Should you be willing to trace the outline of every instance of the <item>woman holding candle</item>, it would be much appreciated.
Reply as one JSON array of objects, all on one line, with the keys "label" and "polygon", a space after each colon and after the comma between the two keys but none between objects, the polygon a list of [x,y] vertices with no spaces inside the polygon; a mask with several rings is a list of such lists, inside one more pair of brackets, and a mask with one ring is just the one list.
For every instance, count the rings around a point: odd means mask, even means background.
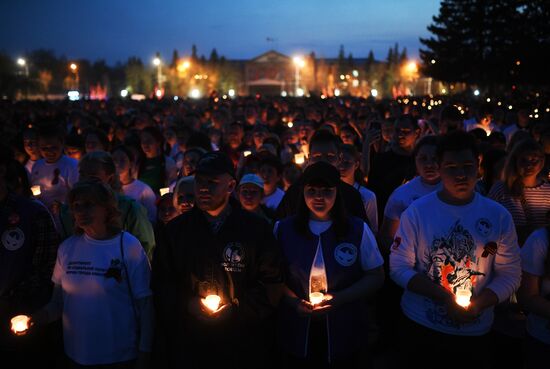
[{"label": "woman holding candle", "polygon": [[67,197],[75,221],[76,233],[60,245],[52,278],[54,289],[50,303],[31,316],[31,324],[38,326],[49,323],[62,317],[64,345],[69,367],[115,364],[117,368],[131,368],[138,361],[145,361],[151,349],[152,335],[152,300],[150,287],[150,266],[146,255],[139,241],[131,234],[121,231],[121,223],[115,195],[109,187],[98,181],[87,181],[76,184]]},{"label": "woman holding candle", "polygon": [[360,219],[346,215],[339,190],[340,172],[332,165],[325,162],[317,162],[306,169],[303,176],[304,183],[303,192],[297,215],[276,223],[275,233],[284,256],[286,275],[285,297],[281,307],[281,329],[283,349],[287,353],[288,366],[301,365],[327,367],[356,367],[359,351],[367,345],[365,319],[365,298],[371,297],[381,286],[384,278],[382,257],[379,252],[373,235],[368,226]]}]

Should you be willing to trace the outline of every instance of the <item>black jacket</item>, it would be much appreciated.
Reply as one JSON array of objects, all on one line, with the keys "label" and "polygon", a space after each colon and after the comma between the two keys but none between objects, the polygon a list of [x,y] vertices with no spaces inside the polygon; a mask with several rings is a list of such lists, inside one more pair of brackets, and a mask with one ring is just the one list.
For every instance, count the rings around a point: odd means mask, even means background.
[{"label": "black jacket", "polygon": [[[154,293],[159,332],[168,350],[167,354],[173,364],[179,366],[194,356],[198,360],[205,355],[232,355],[237,358],[235,364],[243,357],[243,342],[254,338],[254,333],[274,308],[270,303],[267,286],[278,286],[282,283],[281,261],[270,226],[266,221],[237,207],[233,208],[218,233],[214,235],[203,212],[196,207],[190,212],[183,214],[167,224],[160,238],[153,261],[152,285]],[[226,321],[213,324],[204,323],[188,313],[188,303],[192,297],[204,297],[209,294],[218,294],[222,299],[222,304],[233,302],[232,315]]]}]

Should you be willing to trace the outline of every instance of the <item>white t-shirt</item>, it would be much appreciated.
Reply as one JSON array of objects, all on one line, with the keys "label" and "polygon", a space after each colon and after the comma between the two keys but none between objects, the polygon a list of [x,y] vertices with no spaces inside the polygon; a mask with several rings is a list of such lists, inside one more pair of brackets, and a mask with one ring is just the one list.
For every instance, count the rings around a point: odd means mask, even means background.
[{"label": "white t-shirt", "polygon": [[143,182],[137,179],[129,184],[122,186],[123,194],[141,203],[146,209],[148,214],[148,218],[150,222],[155,223],[156,219],[157,212],[156,203],[157,198],[150,186]]},{"label": "white t-shirt", "polygon": [[361,196],[367,217],[370,224],[371,229],[373,233],[378,233],[378,220],[377,201],[375,193],[365,187],[360,185],[359,183],[355,182],[353,187],[358,190]]},{"label": "white t-shirt", "polygon": [[43,159],[38,160],[33,167],[31,177],[31,185],[40,185],[41,194],[38,198],[49,208],[55,200],[64,203],[68,192],[78,180],[78,161],[63,154],[60,159],[54,163],[48,163]]},{"label": "white t-shirt", "polygon": [[[545,296],[550,295],[550,279],[545,277],[545,262],[549,256],[548,251],[549,240],[545,227],[535,231],[529,236],[521,250],[522,270],[536,276],[541,277],[540,295]],[[527,330],[530,335],[547,344],[550,344],[550,320],[529,312],[527,320]]]},{"label": "white t-shirt", "polygon": [[390,196],[384,210],[384,216],[389,219],[398,221],[400,219],[401,215],[409,206],[412,202],[428,194],[441,188],[441,184],[430,185],[422,181],[421,176],[417,176],[410,181],[398,187]]},{"label": "white t-shirt", "polygon": [[[63,295],[63,332],[65,351],[68,357],[82,365],[97,365],[131,360],[136,358],[138,349],[137,323],[126,277],[130,276],[130,284],[134,301],[151,295],[150,284],[150,266],[146,255],[139,241],[129,233],[123,232],[124,261],[121,257],[120,234],[109,240],[96,240],[84,235],[76,235],[69,238],[60,245],[53,274],[52,281],[62,287]],[[111,269],[111,276],[107,277],[106,272]],[[126,269],[121,265],[126,264]]]},{"label": "white t-shirt", "polygon": [[276,210],[283,198],[285,194],[285,193],[282,189],[278,188],[270,195],[269,196],[265,196],[262,202],[267,208],[274,210]]},{"label": "white t-shirt", "polygon": [[520,254],[514,225],[510,213],[499,204],[476,193],[473,200],[467,205],[457,206],[448,204],[440,200],[437,192],[432,192],[411,204],[401,217],[400,224],[390,253],[390,277],[405,290],[400,303],[406,316],[419,324],[447,334],[479,336],[489,332],[493,321],[493,308],[485,309],[478,320],[470,324],[456,325],[448,317],[444,306],[427,297],[407,290],[408,283],[418,273],[422,273],[436,283],[454,293],[458,289],[469,289],[474,297],[487,287],[498,296],[499,301],[506,301],[519,286],[521,273]]}]

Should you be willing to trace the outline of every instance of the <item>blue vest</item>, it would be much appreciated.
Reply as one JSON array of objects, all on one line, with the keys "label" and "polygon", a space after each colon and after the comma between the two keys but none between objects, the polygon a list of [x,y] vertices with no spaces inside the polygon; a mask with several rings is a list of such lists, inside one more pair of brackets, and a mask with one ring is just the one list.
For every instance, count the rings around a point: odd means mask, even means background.
[{"label": "blue vest", "polygon": [[[364,274],[361,265],[360,247],[363,233],[363,220],[351,216],[349,231],[345,237],[337,239],[332,226],[320,235],[323,255],[328,285],[327,293],[343,290],[362,278]],[[297,232],[294,225],[295,217],[290,217],[280,222],[277,231],[277,238],[285,261],[286,285],[301,299],[308,300],[310,271],[317,249],[319,238],[308,230],[308,235],[303,235]],[[326,318],[329,361],[335,358],[343,357],[358,350],[361,345],[366,345],[367,341],[366,307],[365,301],[361,299],[341,306],[331,311]],[[283,348],[288,352],[296,356],[303,357],[307,356],[308,338],[309,334],[310,318],[298,316],[293,307],[282,303],[280,310],[280,328]]]}]

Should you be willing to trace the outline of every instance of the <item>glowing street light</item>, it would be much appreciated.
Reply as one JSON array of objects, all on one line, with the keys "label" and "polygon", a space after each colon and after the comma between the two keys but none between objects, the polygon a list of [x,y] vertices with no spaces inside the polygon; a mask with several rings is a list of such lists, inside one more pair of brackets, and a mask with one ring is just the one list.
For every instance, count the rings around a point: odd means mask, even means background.
[{"label": "glowing street light", "polygon": [[375,98],[378,96],[378,92],[377,89],[371,89],[371,96]]},{"label": "glowing street light", "polygon": [[234,89],[229,89],[228,92],[228,96],[232,98],[234,97],[236,93]]},{"label": "glowing street light", "polygon": [[180,72],[182,73],[189,69],[191,65],[190,61],[186,60],[178,64],[177,68],[178,72]]},{"label": "glowing street light", "polygon": [[480,91],[477,89],[476,90],[475,89],[473,93],[475,96],[479,96],[480,95]]},{"label": "glowing street light", "polygon": [[25,76],[28,77],[29,75],[28,65],[25,59],[20,57],[21,58],[18,58],[16,62],[17,62],[18,65],[24,68]]},{"label": "glowing street light", "polygon": [[[305,65],[305,60],[300,56],[296,56],[293,58],[293,62],[295,66],[295,95],[297,96],[299,95],[300,83],[300,69],[304,67]],[[301,96],[303,96],[303,93],[302,94]],[[302,91],[303,92],[303,88]]]},{"label": "glowing street light", "polygon": [[120,95],[122,98],[126,98],[128,95],[128,90],[126,89],[124,89],[120,91]]},{"label": "glowing street light", "polygon": [[416,62],[415,61],[411,61],[406,64],[406,71],[411,74],[411,75],[416,73],[418,71],[418,67]]},{"label": "glowing street light", "polygon": [[74,63],[70,63],[69,68],[74,74],[75,80],[75,90],[78,90],[79,88],[79,79],[78,66],[77,64],[73,62]]},{"label": "glowing street light", "polygon": [[154,58],[153,59],[153,65],[157,67],[157,81],[158,87],[159,89],[163,86],[161,86],[162,80],[162,73],[161,69],[162,65],[162,61],[160,58],[159,54],[157,52],[157,56]]}]

